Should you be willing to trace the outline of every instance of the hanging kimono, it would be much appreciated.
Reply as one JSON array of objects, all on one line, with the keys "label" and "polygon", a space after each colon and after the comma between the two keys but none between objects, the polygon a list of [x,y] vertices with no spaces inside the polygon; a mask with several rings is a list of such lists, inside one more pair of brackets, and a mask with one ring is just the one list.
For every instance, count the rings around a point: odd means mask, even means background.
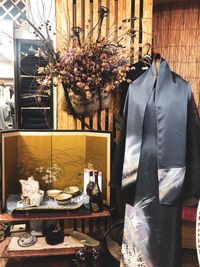
[{"label": "hanging kimono", "polygon": [[121,188],[126,202],[124,233],[122,248],[122,254],[121,267],[181,267],[181,204],[184,198],[193,196],[198,198],[200,194],[200,127],[199,118],[189,84],[179,76],[171,71],[166,61],[161,59],[157,78],[156,74],[155,61],[149,69],[130,85],[125,104],[121,137],[116,153],[112,168],[111,187]]}]

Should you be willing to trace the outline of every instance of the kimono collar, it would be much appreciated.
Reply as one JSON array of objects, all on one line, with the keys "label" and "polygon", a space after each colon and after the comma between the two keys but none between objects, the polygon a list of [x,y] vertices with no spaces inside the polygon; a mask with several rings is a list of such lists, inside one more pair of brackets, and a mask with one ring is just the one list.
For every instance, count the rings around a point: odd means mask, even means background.
[{"label": "kimono collar", "polygon": [[151,90],[157,79],[157,84],[159,84],[159,86],[164,82],[165,82],[167,77],[168,81],[169,82],[173,82],[173,79],[172,74],[170,68],[168,64],[164,58],[161,58],[160,61],[158,72],[158,76],[156,75],[156,71],[155,56],[154,58],[151,67],[145,72],[137,79],[132,83],[141,86],[147,87],[149,88],[148,91],[152,91]]},{"label": "kimono collar", "polygon": [[[166,76],[167,75],[169,79],[171,77],[172,78],[171,72],[170,68],[168,64],[164,58],[161,58],[160,61],[158,72],[158,80],[161,77],[162,78],[164,74]],[[149,70],[149,72],[150,72],[152,76],[156,78],[156,61],[155,56],[152,63],[152,64]]]}]

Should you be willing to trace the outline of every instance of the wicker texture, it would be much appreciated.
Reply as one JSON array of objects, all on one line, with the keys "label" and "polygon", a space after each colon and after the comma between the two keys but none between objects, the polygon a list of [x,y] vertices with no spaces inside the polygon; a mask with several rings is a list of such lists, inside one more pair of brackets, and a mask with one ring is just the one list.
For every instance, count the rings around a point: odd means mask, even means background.
[{"label": "wicker texture", "polygon": [[168,62],[172,70],[179,74],[185,79],[190,82],[196,103],[199,107],[200,73],[200,37],[199,33],[200,23],[199,16],[200,18],[200,5],[199,1],[195,1],[184,1],[178,2],[174,1],[173,3],[156,5],[154,9],[153,22],[153,42],[154,50],[162,55]]},{"label": "wicker texture", "polygon": [[200,264],[200,201],[199,201],[197,210],[196,223],[196,245],[198,260],[199,266]]}]

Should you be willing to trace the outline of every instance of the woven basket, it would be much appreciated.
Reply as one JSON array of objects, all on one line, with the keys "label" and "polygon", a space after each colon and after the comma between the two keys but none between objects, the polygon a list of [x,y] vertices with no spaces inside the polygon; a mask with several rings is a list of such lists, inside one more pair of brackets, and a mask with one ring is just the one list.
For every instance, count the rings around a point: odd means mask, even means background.
[{"label": "woven basket", "polygon": [[120,220],[113,222],[105,232],[103,238],[103,243],[104,249],[117,261],[115,262],[119,262],[121,258],[121,247],[124,228],[124,222],[123,220]]},{"label": "woven basket", "polygon": [[[84,96],[78,95],[70,95],[69,97],[71,104],[73,107],[75,112],[79,115],[91,116],[95,114],[98,111],[103,110],[109,107],[110,100],[111,98],[111,94],[107,94],[103,92],[101,94],[99,98],[99,93],[96,91],[92,93],[92,96],[90,100],[86,99]],[[70,109],[68,111],[70,114]]]}]

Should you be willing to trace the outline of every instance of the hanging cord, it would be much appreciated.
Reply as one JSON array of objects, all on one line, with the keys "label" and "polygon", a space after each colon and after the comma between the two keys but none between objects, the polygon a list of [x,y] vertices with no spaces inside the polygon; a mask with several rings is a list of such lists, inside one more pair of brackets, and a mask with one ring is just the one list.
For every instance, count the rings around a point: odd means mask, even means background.
[{"label": "hanging cord", "polygon": [[96,43],[99,43],[100,42],[100,38],[101,34],[102,25],[104,18],[108,16],[109,14],[109,9],[103,6],[101,6],[98,11],[99,18],[98,23],[98,34],[97,38]]},{"label": "hanging cord", "polygon": [[97,124],[98,130],[101,130],[101,115],[100,117],[101,113],[100,113],[102,108],[102,104],[101,91],[100,87],[99,86],[97,90],[98,94],[99,102],[99,106],[97,115],[98,119],[97,122],[98,120],[98,126]]},{"label": "hanging cord", "polygon": [[72,27],[72,29],[71,29],[73,33],[73,34],[77,39],[78,44],[81,49],[81,46],[80,33],[83,31],[81,27],[75,26],[77,27]]},{"label": "hanging cord", "polygon": [[[109,14],[109,9],[107,7],[101,6],[98,11],[99,20],[98,21],[98,34],[97,38],[96,43],[99,43],[100,42],[101,32],[103,22],[104,18],[108,16]],[[98,120],[97,120],[98,122],[98,126],[97,124],[98,130],[101,130],[101,114],[102,104],[101,91],[100,86],[97,90],[99,101],[99,106],[97,116]]]}]

